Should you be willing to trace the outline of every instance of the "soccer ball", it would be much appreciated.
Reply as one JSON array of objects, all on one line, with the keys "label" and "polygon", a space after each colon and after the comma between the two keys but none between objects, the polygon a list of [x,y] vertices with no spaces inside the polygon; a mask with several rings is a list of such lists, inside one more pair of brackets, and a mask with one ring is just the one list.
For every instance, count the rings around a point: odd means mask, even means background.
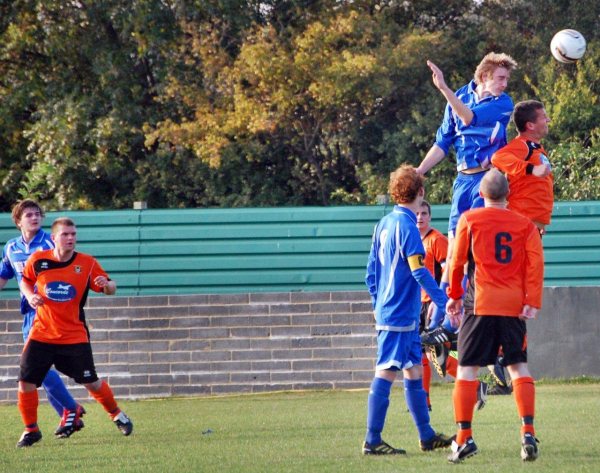
[{"label": "soccer ball", "polygon": [[578,61],[584,54],[586,50],[586,41],[582,34],[575,30],[571,29],[565,29],[556,33],[552,39],[550,46],[551,52],[556,60],[562,63],[573,63]]}]

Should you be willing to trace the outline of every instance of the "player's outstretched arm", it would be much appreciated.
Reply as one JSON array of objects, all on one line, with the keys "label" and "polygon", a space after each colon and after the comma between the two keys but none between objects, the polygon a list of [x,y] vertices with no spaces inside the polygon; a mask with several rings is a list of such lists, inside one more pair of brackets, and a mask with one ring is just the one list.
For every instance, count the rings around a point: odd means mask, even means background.
[{"label": "player's outstretched arm", "polygon": [[462,121],[465,126],[470,126],[474,116],[473,111],[466,106],[447,85],[442,72],[440,68],[431,61],[427,60],[427,64],[432,72],[432,80],[435,86],[442,94],[446,99],[454,111]]}]

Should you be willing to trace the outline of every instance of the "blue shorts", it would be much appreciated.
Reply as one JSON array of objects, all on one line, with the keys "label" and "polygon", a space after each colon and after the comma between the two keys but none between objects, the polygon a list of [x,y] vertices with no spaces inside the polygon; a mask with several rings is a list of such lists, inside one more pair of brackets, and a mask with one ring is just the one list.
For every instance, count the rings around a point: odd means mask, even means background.
[{"label": "blue shorts", "polygon": [[396,370],[409,369],[416,365],[421,364],[422,354],[420,337],[417,329],[406,332],[399,332],[383,330],[379,331],[377,336],[378,348],[376,366],[376,370]]},{"label": "blue shorts", "polygon": [[467,210],[484,206],[484,201],[479,193],[480,183],[486,172],[482,172],[474,174],[465,174],[459,172],[453,184],[453,191],[450,215],[448,229],[448,238],[454,238],[457,225],[460,216]]}]

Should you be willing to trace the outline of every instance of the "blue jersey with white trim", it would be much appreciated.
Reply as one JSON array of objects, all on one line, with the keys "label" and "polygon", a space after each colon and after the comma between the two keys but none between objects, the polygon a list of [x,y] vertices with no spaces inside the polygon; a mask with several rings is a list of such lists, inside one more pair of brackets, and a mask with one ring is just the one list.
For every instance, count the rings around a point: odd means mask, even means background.
[{"label": "blue jersey with white trim", "polygon": [[[22,236],[11,239],[5,244],[3,251],[2,260],[0,264],[0,277],[7,280],[15,277],[20,287],[24,266],[30,255],[35,252],[54,248],[54,244],[49,234],[41,229],[28,244],[24,241]],[[21,314],[26,315],[35,312],[29,305],[25,297],[21,294]],[[23,331],[28,333],[31,324],[24,321]]]},{"label": "blue jersey with white trim", "polygon": [[407,259],[412,256],[419,256],[424,257],[425,253],[419,232],[416,226],[416,215],[409,209],[396,205],[393,211],[381,219],[375,227],[365,280],[371,296],[376,318],[376,326],[378,330],[407,331],[418,328],[420,309],[420,287],[413,275]]},{"label": "blue jersey with white trim", "polygon": [[514,106],[511,97],[505,93],[498,96],[490,96],[479,99],[476,90],[476,83],[472,81],[458,90],[455,95],[475,114],[470,124],[466,127],[448,103],[446,106],[443,121],[436,134],[436,143],[447,155],[452,145],[456,151],[457,171],[480,167],[487,168],[490,163],[492,155],[507,142],[506,131]]}]

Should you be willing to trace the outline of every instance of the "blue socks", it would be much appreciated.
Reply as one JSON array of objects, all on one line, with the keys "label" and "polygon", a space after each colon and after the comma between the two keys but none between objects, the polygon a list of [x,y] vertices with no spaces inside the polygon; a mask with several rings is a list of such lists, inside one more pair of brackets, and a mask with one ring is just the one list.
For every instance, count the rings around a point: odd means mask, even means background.
[{"label": "blue socks", "polygon": [[64,383],[56,370],[52,369],[48,371],[48,372],[42,384],[47,394],[50,403],[61,417],[63,413],[63,408],[70,410],[75,410],[78,405],[67,389]]},{"label": "blue socks", "polygon": [[382,442],[381,435],[385,421],[387,411],[389,404],[389,400],[391,389],[393,383],[382,378],[375,377],[372,382],[368,400],[367,431],[365,441],[371,445],[376,445]]},{"label": "blue socks", "polygon": [[427,403],[427,396],[422,384],[422,380],[420,379],[414,380],[404,379],[405,397],[408,408],[413,418],[413,420],[417,428],[420,440],[429,440],[436,434],[430,424],[430,418]]},{"label": "blue socks", "polygon": [[[375,377],[372,382],[368,400],[367,430],[365,441],[371,445],[376,445],[382,442],[381,433],[384,427],[392,385],[393,383],[382,378]],[[427,396],[422,384],[422,379],[414,380],[405,379],[404,383],[406,403],[416,425],[420,440],[429,440],[436,434],[430,424],[430,418],[427,403]]]}]

